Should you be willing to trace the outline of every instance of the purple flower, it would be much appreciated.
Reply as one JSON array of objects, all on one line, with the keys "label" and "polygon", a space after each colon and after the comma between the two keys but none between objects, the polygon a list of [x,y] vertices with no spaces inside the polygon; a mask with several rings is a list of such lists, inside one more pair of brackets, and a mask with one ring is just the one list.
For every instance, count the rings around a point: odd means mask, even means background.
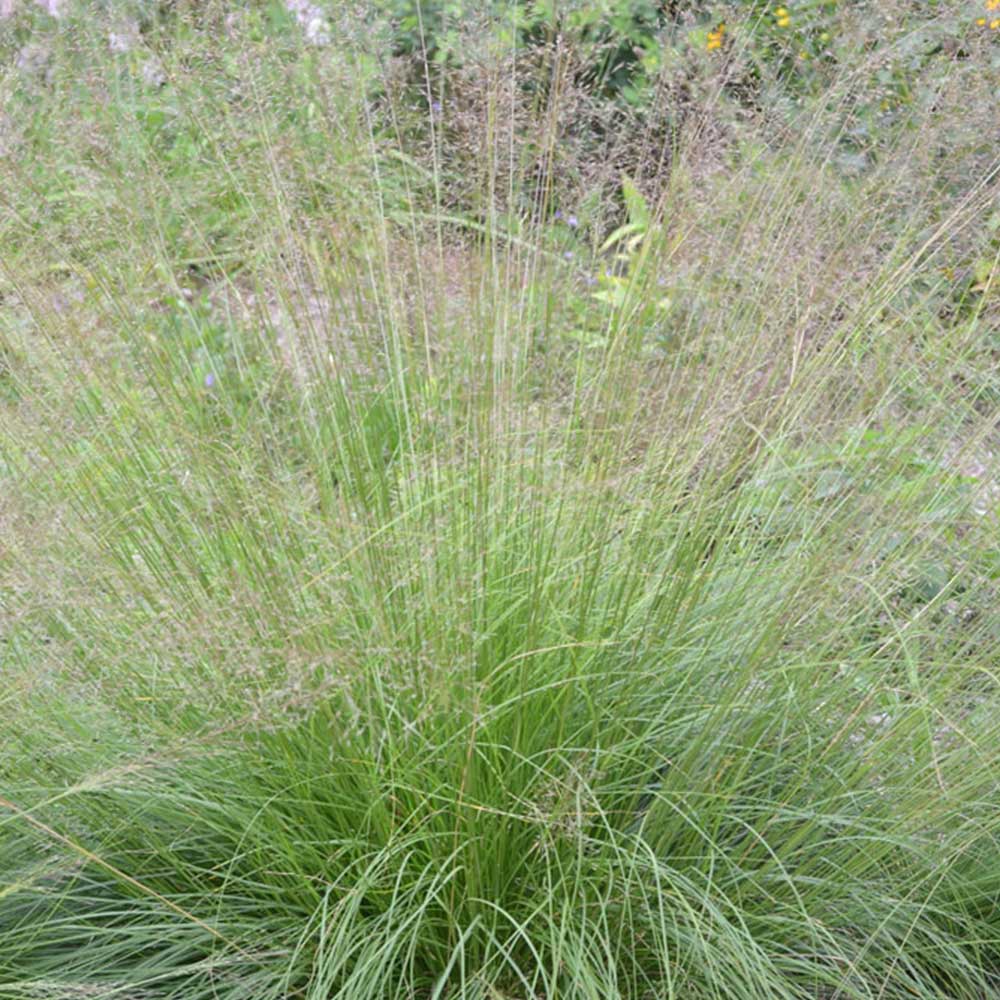
[{"label": "purple flower", "polygon": [[215,382],[215,378],[213,373],[207,373],[204,379],[204,384],[206,388],[211,388]]},{"label": "purple flower", "polygon": [[578,220],[576,216],[572,214],[567,217],[567,225],[572,228],[577,228],[579,224]]},{"label": "purple flower", "polygon": [[585,279],[586,285],[591,287],[597,285],[598,281],[597,277],[593,275],[587,275]]},{"label": "purple flower", "polygon": [[434,100],[431,104],[431,110],[435,116],[440,115],[442,111],[442,105],[440,101]]},{"label": "purple flower", "polygon": [[567,250],[563,253],[563,257],[567,260],[572,260],[574,255],[572,251]]},{"label": "purple flower", "polygon": [[561,220],[563,215],[562,211],[560,209],[556,209],[554,213],[553,218],[557,221]]}]

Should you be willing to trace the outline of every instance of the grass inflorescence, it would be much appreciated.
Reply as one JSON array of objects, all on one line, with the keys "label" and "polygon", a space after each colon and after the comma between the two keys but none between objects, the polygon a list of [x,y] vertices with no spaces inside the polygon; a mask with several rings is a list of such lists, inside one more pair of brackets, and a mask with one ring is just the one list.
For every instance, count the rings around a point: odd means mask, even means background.
[{"label": "grass inflorescence", "polygon": [[[568,33],[513,34],[500,19],[471,19],[448,36],[458,64],[401,57],[378,5],[343,12],[320,5],[164,5],[156,14],[67,3],[0,10],[0,44],[12,67],[0,80],[0,961],[1,998],[588,1000],[818,998],[983,1000],[1000,992],[1000,726],[997,511],[998,166],[988,133],[996,73],[985,34],[921,57],[903,96],[885,61],[959,32],[957,6],[905,24],[873,55],[863,11],[847,14],[806,91],[753,57],[759,33],[810,29],[809,45],[828,44],[795,7],[673,24],[640,101],[596,92]],[[872,80],[884,82],[893,108],[873,106]]]}]

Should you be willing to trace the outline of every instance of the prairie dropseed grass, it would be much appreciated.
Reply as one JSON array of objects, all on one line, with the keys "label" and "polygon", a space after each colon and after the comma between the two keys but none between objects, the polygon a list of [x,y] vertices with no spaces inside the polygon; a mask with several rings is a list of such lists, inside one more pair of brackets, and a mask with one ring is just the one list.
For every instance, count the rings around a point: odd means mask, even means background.
[{"label": "prairie dropseed grass", "polygon": [[[3,53],[0,190],[0,996],[256,1000],[722,998],[986,998],[1000,990],[997,473],[998,165],[988,129],[995,76],[975,40],[932,59],[903,27],[890,43],[917,67],[904,88],[883,50],[867,46],[866,4],[821,24],[802,6],[738,5],[664,27],[651,91],[628,91],[591,42],[611,20],[526,27],[476,11],[449,22],[434,5],[186,5],[101,10],[63,0],[56,20],[25,6],[0,24]],[[770,20],[785,31],[834,31],[840,63],[814,96],[750,38]],[[46,53],[43,71],[17,64],[27,45]],[[877,103],[890,92],[903,110],[890,122]],[[108,36],[135,17],[127,51]],[[921,30],[952,31],[939,10]]]}]

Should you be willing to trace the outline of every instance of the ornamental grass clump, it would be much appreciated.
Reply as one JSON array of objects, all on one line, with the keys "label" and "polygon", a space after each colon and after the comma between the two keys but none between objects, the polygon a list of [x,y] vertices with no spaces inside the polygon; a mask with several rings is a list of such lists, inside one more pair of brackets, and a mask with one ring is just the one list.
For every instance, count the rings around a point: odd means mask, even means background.
[{"label": "ornamental grass clump", "polygon": [[[66,6],[78,34],[51,27],[48,81],[4,79],[18,155],[0,157],[0,667],[0,998],[423,999],[527,1000],[989,997],[1000,989],[997,629],[996,328],[995,156],[980,127],[990,83],[960,63],[935,104],[865,151],[866,166],[844,159],[849,123],[870,100],[848,75],[806,111],[735,112],[719,79],[692,97],[691,128],[627,177],[566,153],[580,94],[534,75],[559,63],[520,62],[499,34],[476,91],[444,99],[402,88],[400,67],[369,58],[378,41],[324,7],[331,44],[310,43],[293,5],[263,12],[208,4],[146,24],[129,54],[110,52],[107,29]],[[457,171],[473,147],[481,154],[475,178]],[[163,80],[146,82],[139,68],[155,55]]]}]

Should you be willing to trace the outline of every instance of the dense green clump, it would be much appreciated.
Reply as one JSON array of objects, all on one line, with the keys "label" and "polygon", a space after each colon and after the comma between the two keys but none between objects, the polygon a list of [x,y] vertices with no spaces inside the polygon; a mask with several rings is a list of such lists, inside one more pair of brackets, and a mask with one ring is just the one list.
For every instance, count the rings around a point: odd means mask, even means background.
[{"label": "dense green clump", "polygon": [[[912,100],[875,139],[844,128],[872,119],[863,86],[882,58],[861,33],[803,88],[736,87],[726,72],[751,38],[757,53],[829,6],[525,7],[515,35],[498,13],[480,49],[446,34],[461,8],[368,6],[346,14],[310,3],[84,8],[65,3],[0,20],[11,59],[1,137],[0,219],[0,998],[577,1000],[982,999],[1000,992],[997,462],[997,160],[987,138],[996,78],[985,36],[919,69]],[[645,58],[682,35],[689,59],[688,124],[674,133],[614,128],[592,101],[630,104],[640,68],[651,88],[677,95],[672,71]],[[526,57],[551,45],[556,12],[607,62]],[[874,19],[876,5],[857,3],[836,17]],[[422,83],[413,55],[435,58]],[[942,4],[927,23],[959,18]]]}]

